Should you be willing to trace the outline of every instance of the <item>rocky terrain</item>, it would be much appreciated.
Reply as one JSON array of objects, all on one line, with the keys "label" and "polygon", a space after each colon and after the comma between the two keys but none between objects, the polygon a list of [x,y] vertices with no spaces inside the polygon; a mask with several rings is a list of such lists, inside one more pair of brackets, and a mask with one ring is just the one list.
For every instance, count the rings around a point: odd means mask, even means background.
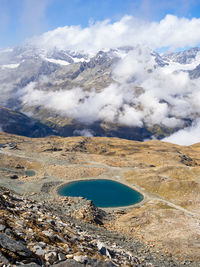
[{"label": "rocky terrain", "polygon": [[[0,266],[90,266],[153,266],[147,263],[144,259],[140,259],[132,254],[131,252],[117,246],[117,245],[106,240],[106,244],[101,241],[102,237],[98,228],[92,233],[87,229],[87,225],[82,225],[76,220],[57,211],[53,211],[49,204],[45,202],[38,202],[24,198],[9,191],[4,188],[0,188],[1,192],[0,203],[0,212],[1,216],[0,223]],[[95,209],[90,201],[87,205]],[[64,205],[71,205],[68,201]],[[82,205],[81,209],[84,209],[84,205]],[[104,230],[105,234],[109,234]],[[75,200],[77,203],[79,200]]]},{"label": "rocky terrain", "polygon": [[[76,137],[64,138],[52,136],[46,138],[34,139],[7,134],[0,132],[0,183],[1,187],[0,204],[0,261],[6,266],[46,266],[50,265],[65,266],[185,266],[200,266],[199,248],[200,244],[200,218],[199,214],[200,170],[199,144],[186,147],[158,141],[137,142],[113,138]],[[91,201],[80,198],[60,197],[57,193],[58,187],[71,180],[90,179],[102,178],[111,179],[124,183],[144,194],[144,200],[139,204],[125,208],[107,209],[96,208]]]}]

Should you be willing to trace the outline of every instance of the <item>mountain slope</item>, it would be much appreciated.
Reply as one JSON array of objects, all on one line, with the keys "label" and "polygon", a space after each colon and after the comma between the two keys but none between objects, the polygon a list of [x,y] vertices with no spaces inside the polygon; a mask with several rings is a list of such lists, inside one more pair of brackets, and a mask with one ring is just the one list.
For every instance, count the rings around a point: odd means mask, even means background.
[{"label": "mountain slope", "polygon": [[39,122],[35,120],[30,118],[23,114],[4,107],[0,106],[0,129],[5,132],[9,133],[13,133],[25,136],[34,137],[43,137],[49,135],[55,134],[55,132],[47,126],[46,126]]},{"label": "mountain slope", "polygon": [[180,52],[162,55],[141,46],[133,47],[123,47],[101,51],[92,54],[85,52],[54,49],[50,50],[40,49],[29,44],[23,46],[0,52],[0,71],[1,95],[0,104],[4,106],[31,116],[53,130],[57,131],[61,136],[75,135],[88,129],[94,136],[115,136],[132,139],[141,140],[148,138],[162,138],[180,129],[191,125],[199,117],[199,108],[193,104],[198,95],[199,62],[199,47]]}]

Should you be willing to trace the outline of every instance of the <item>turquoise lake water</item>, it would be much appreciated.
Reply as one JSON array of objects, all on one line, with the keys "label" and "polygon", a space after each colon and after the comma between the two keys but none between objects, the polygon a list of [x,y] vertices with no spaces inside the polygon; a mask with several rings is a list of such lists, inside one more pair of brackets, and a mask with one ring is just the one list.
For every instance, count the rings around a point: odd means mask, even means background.
[{"label": "turquoise lake water", "polygon": [[118,182],[110,180],[102,179],[96,180],[87,180],[72,182],[65,185],[59,188],[58,193],[62,196],[83,197],[93,201],[94,204],[98,207],[102,207],[106,208],[111,207],[118,207],[132,205],[138,203],[143,200],[143,195],[127,186]]},{"label": "turquoise lake water", "polygon": [[26,170],[25,173],[25,175],[30,176],[35,176],[36,172],[35,174],[35,171],[31,170]]}]

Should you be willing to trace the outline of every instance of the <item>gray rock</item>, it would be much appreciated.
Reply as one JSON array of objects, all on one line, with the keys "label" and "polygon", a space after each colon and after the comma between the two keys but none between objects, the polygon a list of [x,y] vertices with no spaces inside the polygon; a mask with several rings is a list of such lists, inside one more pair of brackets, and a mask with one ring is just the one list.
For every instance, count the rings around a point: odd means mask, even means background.
[{"label": "gray rock", "polygon": [[83,265],[74,260],[66,260],[66,261],[53,265],[53,267],[83,267]]},{"label": "gray rock", "polygon": [[42,242],[39,242],[38,244],[43,250],[46,246],[46,243]]},{"label": "gray rock", "polygon": [[[47,182],[42,185],[41,192],[48,193],[50,192],[51,188],[56,186],[60,184],[62,182],[57,181],[59,182]],[[48,220],[46,221],[49,222],[52,224],[54,224],[54,221],[52,219],[50,219]]]},{"label": "gray rock", "polygon": [[87,263],[84,264],[84,265],[74,260],[67,260],[63,262],[53,265],[53,267],[84,267],[82,266],[87,267],[114,267],[118,266],[116,265],[109,261],[110,262],[105,262],[93,259],[89,259],[88,257]]},{"label": "gray rock", "polygon": [[46,254],[45,255],[45,259],[48,263],[52,264],[56,262],[57,260],[57,253],[55,252],[50,252]]},{"label": "gray rock", "polygon": [[97,246],[99,250],[99,251],[101,254],[110,258],[112,258],[112,257],[114,253],[105,246],[104,243],[103,243],[99,241],[97,242]]},{"label": "gray rock", "polygon": [[46,252],[46,251],[43,250],[41,246],[37,245],[36,244],[33,248],[33,252],[34,251],[36,255],[40,256],[44,256]]},{"label": "gray rock", "polygon": [[63,253],[58,253],[58,259],[59,261],[63,261],[66,260],[66,255]]},{"label": "gray rock", "polygon": [[4,231],[6,227],[5,225],[0,224],[0,231]]},{"label": "gray rock", "polygon": [[20,242],[16,241],[13,239],[12,239],[5,234],[0,233],[0,246],[6,249],[18,254],[22,256],[28,257],[32,255],[32,253],[25,245]]},{"label": "gray rock", "polygon": [[87,256],[83,256],[81,255],[79,256],[74,256],[74,260],[78,262],[83,264],[87,262],[88,257]]},{"label": "gray rock", "polygon": [[63,238],[56,234],[57,235],[52,235],[51,238],[56,239],[64,243],[66,243],[66,240]]},{"label": "gray rock", "polygon": [[104,261],[106,262],[102,261],[93,259],[89,259],[91,260],[85,265],[89,267],[89,266],[94,267],[115,267],[119,265],[116,265],[110,261]]},{"label": "gray rock", "polygon": [[13,235],[13,231],[7,228],[5,231],[5,234],[9,236],[12,236]]},{"label": "gray rock", "polygon": [[35,263],[31,263],[25,264],[19,263],[15,265],[18,267],[25,267],[23,266],[30,267],[38,267],[42,266]]},{"label": "gray rock", "polygon": [[51,219],[47,219],[46,222],[51,223],[49,224],[55,225],[55,221]]},{"label": "gray rock", "polygon": [[54,234],[52,231],[42,231],[43,234],[50,238],[53,238]]},{"label": "gray rock", "polygon": [[5,258],[1,252],[0,250],[0,263],[9,264],[9,262],[6,257]]}]

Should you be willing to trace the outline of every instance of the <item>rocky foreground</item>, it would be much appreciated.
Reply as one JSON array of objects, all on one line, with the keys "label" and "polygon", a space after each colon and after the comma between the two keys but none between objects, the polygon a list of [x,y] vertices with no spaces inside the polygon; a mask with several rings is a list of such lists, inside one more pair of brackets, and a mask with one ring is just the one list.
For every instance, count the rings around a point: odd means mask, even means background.
[{"label": "rocky foreground", "polygon": [[[26,199],[9,191],[1,187],[0,206],[0,266],[58,266],[109,266],[152,266],[152,264],[148,264],[144,259],[140,259],[130,252],[117,246],[116,244],[108,242],[104,243],[99,239],[98,230],[92,234],[86,230],[86,226],[80,226],[80,223],[67,216],[63,216],[62,212],[55,212],[46,202],[38,202]],[[92,205],[94,211],[95,209],[89,200],[88,206]]]},{"label": "rocky foreground", "polygon": [[[200,243],[200,150],[199,144],[188,147],[182,147],[157,141],[139,142],[108,138],[85,138],[81,137],[67,138],[52,137],[41,139],[33,139],[0,133],[0,258],[1,266],[129,266],[188,266],[195,267],[200,266],[200,257],[199,253]],[[97,209],[91,201],[80,198],[59,197],[57,193],[57,187],[69,181],[89,178],[103,178],[116,180],[135,188],[144,195],[144,201],[139,204],[127,208],[111,209]]]}]

